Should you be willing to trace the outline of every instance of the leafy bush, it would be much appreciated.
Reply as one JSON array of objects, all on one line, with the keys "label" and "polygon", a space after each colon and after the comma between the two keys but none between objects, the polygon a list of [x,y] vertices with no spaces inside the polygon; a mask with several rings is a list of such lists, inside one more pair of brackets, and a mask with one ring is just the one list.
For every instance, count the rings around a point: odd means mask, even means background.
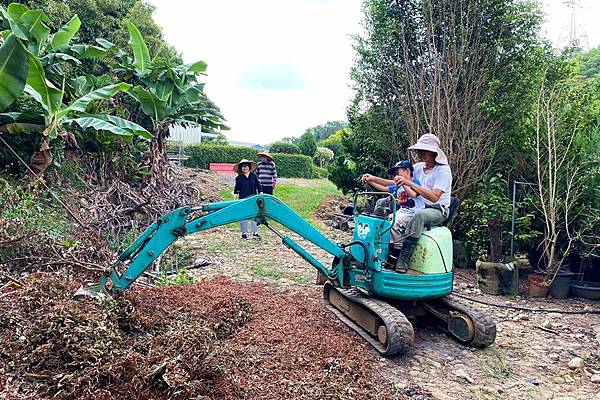
[{"label": "leafy bush", "polygon": [[39,187],[39,183],[35,182],[25,185],[18,185],[14,182],[3,179],[0,179],[0,221],[11,222],[18,223],[23,232],[43,231],[49,234],[49,236],[55,239],[63,239],[67,234],[69,229],[64,211],[46,191]]},{"label": "leafy bush", "polygon": [[319,166],[313,166],[313,177],[316,178],[327,178],[329,175],[327,168],[317,167]]},{"label": "leafy bush", "polygon": [[[512,210],[508,184],[500,175],[496,175],[483,182],[471,197],[463,199],[453,227],[456,239],[466,242],[474,259],[483,257],[488,253],[490,244],[490,235],[488,223],[493,220],[497,220],[502,224],[504,248],[506,254],[508,249],[505,243],[511,238],[509,233]],[[532,211],[535,209],[529,197],[517,203],[516,221],[515,222],[516,228],[515,243],[517,250],[521,248],[526,249],[532,247],[539,236],[532,225],[534,218]]]},{"label": "leafy bush", "polygon": [[325,167],[334,157],[334,152],[331,150],[325,147],[317,147],[317,149],[314,157],[315,163],[318,163],[319,167]]},{"label": "leafy bush", "polygon": [[[236,163],[243,159],[256,160],[256,150],[248,147],[237,146],[201,145],[191,145],[185,146],[185,154],[191,157],[183,163],[187,166],[208,169],[210,163]],[[277,168],[278,176],[283,177],[313,178],[313,169],[312,160],[307,156],[296,154],[289,154],[271,153]]]},{"label": "leafy bush", "polygon": [[269,151],[273,153],[295,154],[299,154],[301,153],[300,149],[296,144],[279,141],[274,143],[269,147]]},{"label": "leafy bush", "polygon": [[352,169],[352,163],[341,156],[330,163],[327,168],[328,172],[328,179],[332,182],[345,194],[359,188],[359,175],[353,167]]},{"label": "leafy bush", "polygon": [[317,147],[317,142],[315,137],[312,133],[308,132],[301,136],[298,142],[298,146],[300,149],[301,153],[310,157],[314,157]]}]

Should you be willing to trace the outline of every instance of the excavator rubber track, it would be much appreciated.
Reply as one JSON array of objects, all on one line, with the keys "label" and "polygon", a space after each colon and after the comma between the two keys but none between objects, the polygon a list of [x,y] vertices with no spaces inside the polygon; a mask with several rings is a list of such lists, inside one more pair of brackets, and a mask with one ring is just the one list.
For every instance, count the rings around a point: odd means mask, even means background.
[{"label": "excavator rubber track", "polygon": [[438,325],[444,330],[461,343],[473,347],[481,348],[489,346],[495,341],[496,335],[496,326],[495,322],[491,317],[476,309],[446,298],[442,298],[433,301],[423,302],[422,306],[428,313],[444,323]]},{"label": "excavator rubber track", "polygon": [[384,301],[366,296],[356,288],[344,289],[335,288],[331,283],[327,282],[324,286],[323,296],[326,307],[334,313],[339,319],[356,332],[377,350],[381,355],[390,356],[406,353],[411,347],[414,340],[414,330],[412,325],[401,311]]}]

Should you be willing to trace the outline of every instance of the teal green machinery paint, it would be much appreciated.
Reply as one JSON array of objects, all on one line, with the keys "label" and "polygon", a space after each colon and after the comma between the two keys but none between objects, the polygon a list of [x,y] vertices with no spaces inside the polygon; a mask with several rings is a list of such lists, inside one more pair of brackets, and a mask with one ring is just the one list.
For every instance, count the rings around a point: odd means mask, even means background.
[{"label": "teal green machinery paint", "polygon": [[[113,293],[125,291],[179,237],[197,233],[238,221],[252,219],[268,228],[281,238],[284,245],[301,256],[325,278],[324,303],[336,316],[364,338],[383,355],[394,355],[407,351],[413,343],[414,331],[408,317],[432,316],[446,326],[445,330],[462,343],[477,347],[486,347],[495,340],[496,329],[493,320],[481,313],[455,303],[445,298],[452,290],[453,281],[452,256],[452,235],[446,227],[431,228],[423,233],[408,263],[408,273],[396,273],[387,262],[391,227],[395,220],[367,215],[354,214],[355,226],[352,241],[346,244],[335,244],[309,224],[280,200],[270,195],[257,195],[241,200],[215,203],[196,208],[183,207],[166,214],[148,228],[121,254],[112,268],[103,274],[98,284],[78,290],[76,297],[105,292]],[[270,225],[271,220],[276,222],[333,256],[332,265],[324,265],[294,240]]]},{"label": "teal green machinery paint", "polygon": [[[352,243],[345,245],[335,244],[314,228],[276,197],[268,195],[258,195],[246,199],[209,204],[197,209],[184,207],[168,213],[144,231],[131,246],[121,253],[117,262],[109,274],[105,274],[97,285],[88,289],[93,292],[107,289],[111,291],[124,291],[179,237],[196,233],[241,220],[252,219],[267,226],[270,221],[275,221],[332,255],[334,259],[332,266],[325,266],[288,236],[280,235],[284,245],[297,253],[324,275],[337,287],[359,287],[372,294],[391,299],[430,299],[446,295],[452,291],[452,255],[451,236],[447,228],[435,228],[424,234],[408,266],[419,275],[401,274],[385,268],[383,264],[387,257],[392,220],[357,215]],[[128,263],[125,272],[119,273],[116,267],[122,263]],[[205,215],[194,217],[199,211]]]}]

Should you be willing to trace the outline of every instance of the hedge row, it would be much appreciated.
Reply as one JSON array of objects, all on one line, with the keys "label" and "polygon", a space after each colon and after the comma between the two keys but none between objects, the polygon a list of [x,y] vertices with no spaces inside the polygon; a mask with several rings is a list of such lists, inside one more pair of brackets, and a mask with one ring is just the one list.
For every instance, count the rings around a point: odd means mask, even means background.
[{"label": "hedge row", "polygon": [[[189,157],[184,163],[185,166],[208,169],[210,163],[236,163],[243,159],[258,161],[257,150],[248,147],[221,145],[188,145],[184,147],[185,154]],[[279,177],[313,178],[315,175],[311,158],[303,155],[274,153],[270,153],[273,157],[273,159],[276,164]]]}]

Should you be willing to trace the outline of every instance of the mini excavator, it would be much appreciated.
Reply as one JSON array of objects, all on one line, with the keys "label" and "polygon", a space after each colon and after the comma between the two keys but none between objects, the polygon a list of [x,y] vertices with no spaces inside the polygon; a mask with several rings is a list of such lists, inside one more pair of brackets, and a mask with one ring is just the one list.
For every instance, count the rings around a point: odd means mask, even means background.
[{"label": "mini excavator", "polygon": [[[113,294],[124,291],[172,244],[181,237],[238,221],[252,219],[265,226],[281,238],[284,245],[297,253],[316,269],[324,282],[323,291],[324,303],[337,317],[362,337],[384,356],[392,356],[404,353],[409,350],[414,339],[414,329],[409,319],[430,319],[460,343],[474,347],[486,347],[495,341],[496,323],[488,316],[470,307],[454,302],[447,298],[453,289],[452,236],[447,226],[431,227],[423,233],[409,261],[407,274],[395,272],[387,261],[390,245],[390,230],[394,223],[394,213],[389,217],[366,211],[362,213],[357,212],[357,196],[392,195],[376,192],[355,193],[353,215],[355,226],[352,241],[346,244],[335,244],[308,223],[275,196],[260,194],[241,200],[218,202],[195,208],[183,207],[166,214],[150,226],[119,256],[117,261],[102,275],[98,284],[79,289],[75,297],[105,293]],[[291,238],[269,224],[275,221],[333,256],[331,268],[322,264]],[[458,199],[453,198],[449,220],[456,211]]]}]

